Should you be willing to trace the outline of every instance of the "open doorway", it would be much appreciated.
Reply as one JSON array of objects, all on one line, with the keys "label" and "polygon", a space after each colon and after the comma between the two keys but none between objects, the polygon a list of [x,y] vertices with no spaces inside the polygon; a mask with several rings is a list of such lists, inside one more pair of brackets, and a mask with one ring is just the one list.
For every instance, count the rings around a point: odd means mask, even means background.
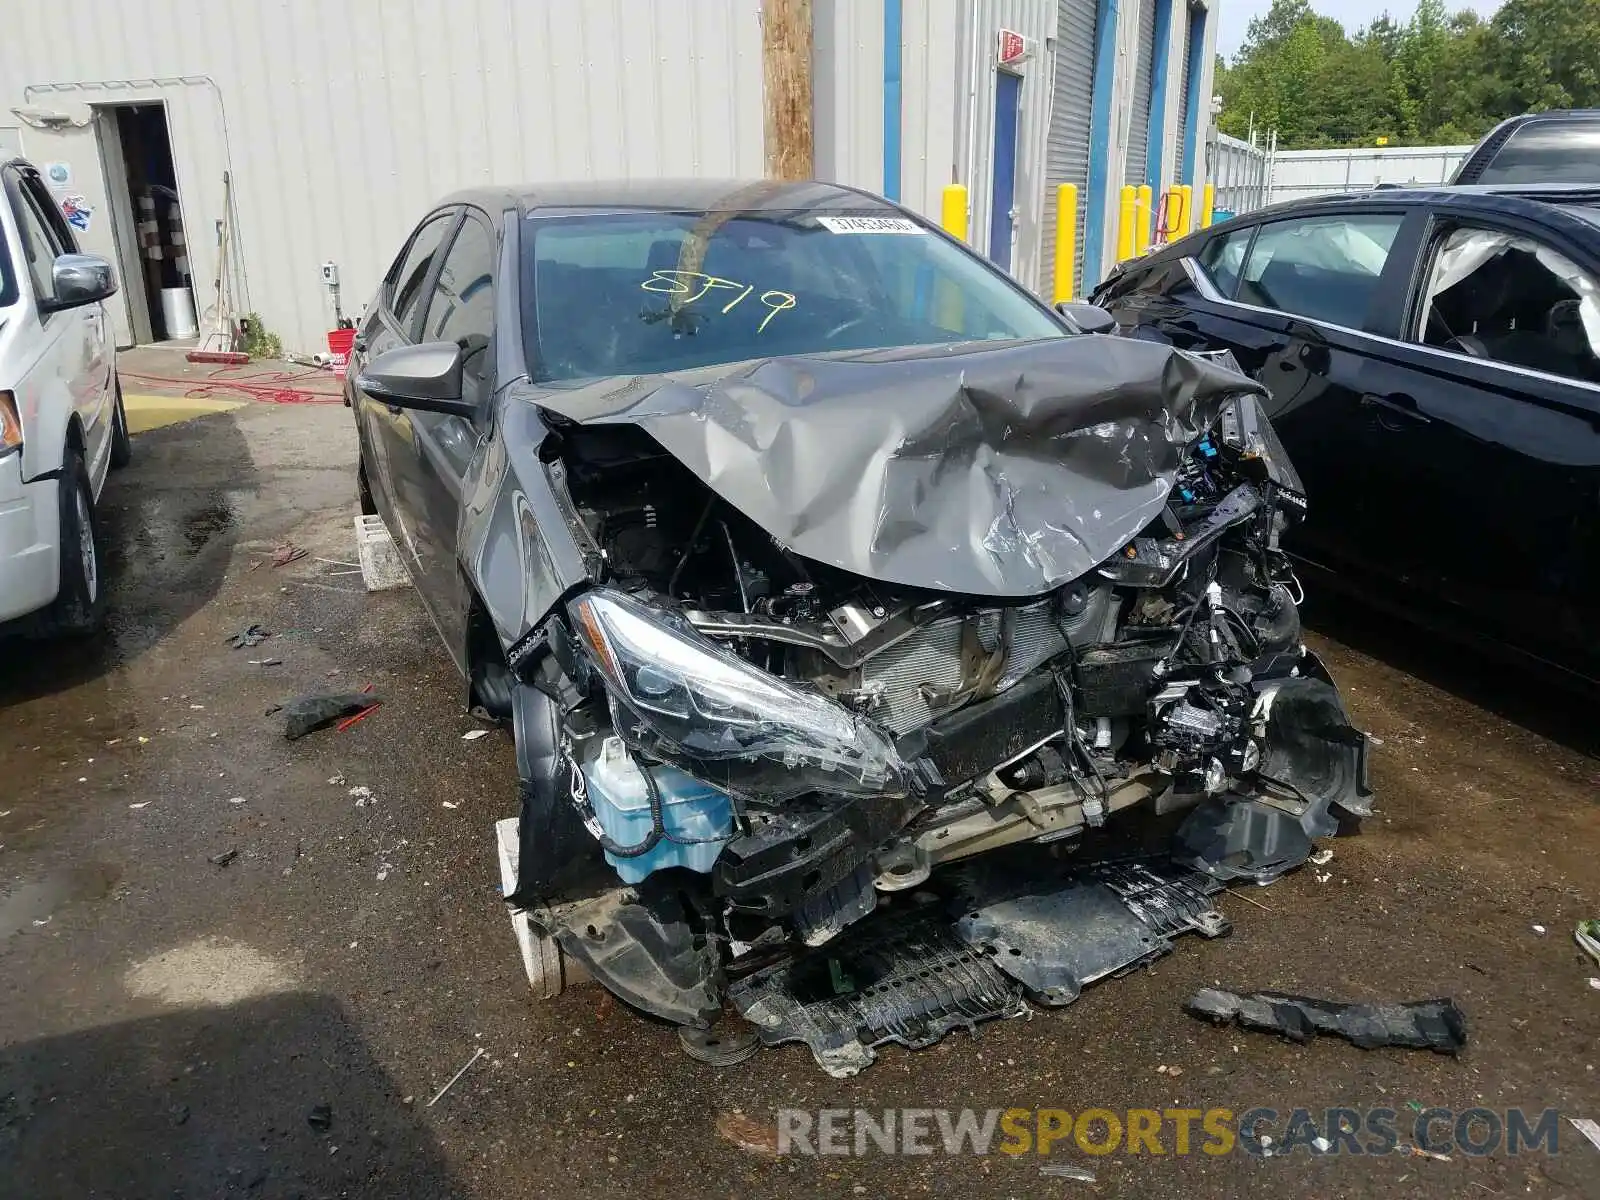
[{"label": "open doorway", "polygon": [[96,121],[114,236],[133,340],[141,344],[160,343],[192,344],[198,335],[188,249],[165,104],[154,102],[97,106]]}]

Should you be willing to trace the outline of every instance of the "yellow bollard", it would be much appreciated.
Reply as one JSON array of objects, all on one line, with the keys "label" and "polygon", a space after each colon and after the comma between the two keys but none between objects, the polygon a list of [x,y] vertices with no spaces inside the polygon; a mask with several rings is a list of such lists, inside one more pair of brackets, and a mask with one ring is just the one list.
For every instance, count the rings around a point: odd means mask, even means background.
[{"label": "yellow bollard", "polygon": [[1188,185],[1181,185],[1176,189],[1179,199],[1177,226],[1175,237],[1180,238],[1187,236],[1191,231],[1192,203],[1192,187]]},{"label": "yellow bollard", "polygon": [[1075,268],[1077,253],[1077,241],[1078,188],[1072,184],[1062,184],[1058,186],[1053,294],[1053,303],[1075,299]]},{"label": "yellow bollard", "polygon": [[941,215],[941,226],[948,233],[959,240],[966,242],[968,235],[968,194],[966,186],[953,184],[943,188]]},{"label": "yellow bollard", "polygon": [[1137,193],[1137,207],[1135,253],[1141,256],[1148,252],[1151,244],[1154,194],[1149,184],[1139,186]]},{"label": "yellow bollard", "polygon": [[1130,185],[1121,188],[1117,245],[1117,262],[1123,262],[1134,256],[1136,208],[1136,189]]},{"label": "yellow bollard", "polygon": [[1215,201],[1215,183],[1207,181],[1204,185],[1202,193],[1202,203],[1200,228],[1206,229],[1213,225]]}]

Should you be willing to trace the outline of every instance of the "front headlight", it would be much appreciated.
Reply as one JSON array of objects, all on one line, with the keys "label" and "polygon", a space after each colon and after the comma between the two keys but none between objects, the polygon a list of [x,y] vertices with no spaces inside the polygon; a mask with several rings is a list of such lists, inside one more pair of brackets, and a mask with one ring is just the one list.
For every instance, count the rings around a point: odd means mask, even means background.
[{"label": "front headlight", "polygon": [[0,391],[0,458],[22,447],[22,428],[14,393],[7,391]]},{"label": "front headlight", "polygon": [[659,611],[612,589],[594,589],[568,606],[578,637],[607,684],[618,733],[663,757],[696,766],[715,763],[734,789],[756,794],[813,790],[859,794],[905,794],[910,773],[889,740],[870,724],[827,698],[804,691],[757,668]]}]

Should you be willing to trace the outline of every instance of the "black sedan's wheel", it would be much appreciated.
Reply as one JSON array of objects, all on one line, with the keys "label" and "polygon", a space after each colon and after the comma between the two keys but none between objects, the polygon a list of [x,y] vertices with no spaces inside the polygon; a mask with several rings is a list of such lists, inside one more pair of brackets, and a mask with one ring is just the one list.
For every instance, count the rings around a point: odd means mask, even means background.
[{"label": "black sedan's wheel", "polygon": [[119,378],[114,382],[115,398],[110,459],[110,466],[114,469],[123,468],[131,462],[133,452],[120,383]]},{"label": "black sedan's wheel", "polygon": [[60,527],[60,560],[58,594],[45,616],[46,632],[59,636],[84,636],[97,631],[103,619],[105,606],[101,563],[98,552],[97,525],[92,488],[81,450],[70,444],[64,455],[58,495]]}]

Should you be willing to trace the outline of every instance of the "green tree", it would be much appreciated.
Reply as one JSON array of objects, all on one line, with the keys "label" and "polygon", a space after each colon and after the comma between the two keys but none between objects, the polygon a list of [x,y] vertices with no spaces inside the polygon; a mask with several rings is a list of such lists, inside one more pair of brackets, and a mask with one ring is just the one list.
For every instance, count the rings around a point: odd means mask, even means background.
[{"label": "green tree", "polygon": [[1337,21],[1316,11],[1309,0],[1274,0],[1266,14],[1251,21],[1242,49],[1217,71],[1217,91],[1224,103],[1219,123],[1224,132],[1243,137],[1249,129],[1276,129],[1284,148],[1370,144],[1381,136],[1394,144],[1473,142],[1497,121],[1520,112],[1558,107],[1600,106],[1600,0],[1508,0],[1488,23],[1469,10],[1450,14],[1443,0],[1419,0],[1415,12],[1403,24],[1386,14],[1350,36]]}]

